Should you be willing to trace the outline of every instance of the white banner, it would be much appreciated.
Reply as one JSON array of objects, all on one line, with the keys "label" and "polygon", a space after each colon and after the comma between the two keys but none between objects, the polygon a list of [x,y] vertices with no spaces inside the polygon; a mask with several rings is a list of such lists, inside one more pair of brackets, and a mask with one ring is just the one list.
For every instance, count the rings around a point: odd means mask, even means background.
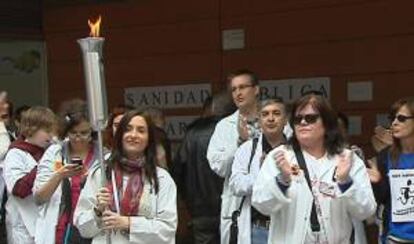
[{"label": "white banner", "polygon": [[414,169],[406,169],[396,170],[394,169],[389,171],[389,175],[391,191],[392,209],[392,222],[414,222]]},{"label": "white banner", "polygon": [[168,86],[140,87],[126,88],[124,94],[125,104],[138,108],[156,107],[165,108],[185,108],[202,107],[203,103],[211,94],[211,87],[210,83],[205,83],[201,84],[180,85]]},{"label": "white banner", "polygon": [[262,100],[274,97],[280,97],[286,102],[290,102],[297,98],[301,97],[305,93],[311,91],[316,91],[321,93],[325,97],[329,99],[330,97],[330,77],[316,77],[314,78],[296,78],[292,79],[270,80],[266,80],[260,81],[260,99]]}]

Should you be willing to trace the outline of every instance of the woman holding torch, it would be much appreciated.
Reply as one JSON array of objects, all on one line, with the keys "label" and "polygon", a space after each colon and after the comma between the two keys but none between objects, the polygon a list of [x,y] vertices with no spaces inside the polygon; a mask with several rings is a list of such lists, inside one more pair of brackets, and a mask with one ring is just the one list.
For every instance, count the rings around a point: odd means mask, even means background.
[{"label": "woman holding torch", "polygon": [[[74,222],[83,237],[93,238],[93,243],[106,243],[106,232],[110,231],[112,243],[175,243],[175,235],[177,224],[176,187],[168,172],[156,166],[156,144],[154,138],[153,126],[148,119],[142,113],[135,111],[130,111],[123,116],[115,135],[115,143],[110,157],[104,170],[99,167],[90,174],[84,189],[81,194],[74,216]],[[107,182],[105,186],[101,188],[101,174],[105,175]]]}]

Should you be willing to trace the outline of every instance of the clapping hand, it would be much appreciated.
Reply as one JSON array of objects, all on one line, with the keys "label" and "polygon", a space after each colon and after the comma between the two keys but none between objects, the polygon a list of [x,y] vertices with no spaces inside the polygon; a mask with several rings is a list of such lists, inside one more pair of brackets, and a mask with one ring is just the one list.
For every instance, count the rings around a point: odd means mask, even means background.
[{"label": "clapping hand", "polygon": [[247,123],[247,118],[243,116],[240,115],[239,118],[238,126],[238,130],[239,136],[242,141],[245,141],[249,139],[249,131]]},{"label": "clapping hand", "polygon": [[367,170],[371,183],[378,183],[382,179],[380,171],[379,171],[376,158],[375,157],[368,160],[367,160],[369,168],[367,168]]},{"label": "clapping hand", "polygon": [[288,161],[287,160],[284,151],[278,151],[274,154],[274,158],[277,166],[281,172],[282,180],[285,182],[290,182],[293,169]]},{"label": "clapping hand", "polygon": [[339,155],[339,159],[337,164],[336,173],[335,177],[338,183],[346,183],[349,179],[349,173],[352,167],[353,162],[352,159],[353,152],[351,151],[345,151]]}]

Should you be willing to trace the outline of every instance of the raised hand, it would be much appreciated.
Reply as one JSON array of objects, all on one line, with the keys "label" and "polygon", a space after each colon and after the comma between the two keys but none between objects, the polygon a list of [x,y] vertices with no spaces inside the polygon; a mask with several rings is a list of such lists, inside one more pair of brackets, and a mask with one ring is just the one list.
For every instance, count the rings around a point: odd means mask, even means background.
[{"label": "raised hand", "polygon": [[284,151],[278,151],[274,154],[274,158],[277,166],[281,172],[282,180],[287,183],[291,181],[292,169],[293,169],[289,162],[287,160]]},{"label": "raised hand", "polygon": [[376,158],[375,157],[368,160],[367,160],[369,167],[367,170],[371,183],[378,183],[382,179],[380,171],[379,171]]},{"label": "raised hand", "polygon": [[238,128],[239,138],[243,141],[245,141],[249,139],[249,132],[247,122],[247,118],[243,116],[240,115],[239,117],[238,124]]},{"label": "raised hand", "polygon": [[351,151],[344,151],[338,156],[338,160],[335,177],[338,183],[344,183],[348,181],[349,179],[349,173],[352,167],[353,162],[352,160],[353,152]]}]

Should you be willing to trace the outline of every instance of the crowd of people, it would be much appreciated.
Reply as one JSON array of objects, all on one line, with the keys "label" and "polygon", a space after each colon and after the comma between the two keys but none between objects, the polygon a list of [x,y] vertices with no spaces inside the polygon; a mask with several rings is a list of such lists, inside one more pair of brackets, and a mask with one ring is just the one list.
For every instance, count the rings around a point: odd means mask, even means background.
[{"label": "crowd of people", "polygon": [[379,228],[375,243],[414,243],[414,97],[402,98],[390,106],[390,128],[378,126],[373,131],[371,143],[375,153],[370,155],[356,145],[351,145],[347,136],[348,120],[345,114],[335,109],[323,95],[315,91],[307,92],[290,104],[277,97],[259,102],[260,88],[256,74],[248,70],[238,70],[228,76],[229,91],[217,94],[207,100],[201,117],[188,126],[185,137],[174,155],[166,133],[163,129],[164,123],[161,111],[153,108],[142,110],[122,105],[112,108],[104,138],[104,166],[99,162],[97,132],[93,130],[89,120],[86,101],[78,99],[65,101],[56,113],[48,108],[39,106],[19,108],[15,116],[6,92],[0,92],[0,199],[2,206],[1,222],[6,226],[8,244],[129,243],[180,243],[176,237],[179,220],[177,206],[178,198],[184,202],[192,220],[185,224],[191,231],[191,243],[202,244],[308,244],[367,244],[365,228],[367,224],[377,224]]}]

